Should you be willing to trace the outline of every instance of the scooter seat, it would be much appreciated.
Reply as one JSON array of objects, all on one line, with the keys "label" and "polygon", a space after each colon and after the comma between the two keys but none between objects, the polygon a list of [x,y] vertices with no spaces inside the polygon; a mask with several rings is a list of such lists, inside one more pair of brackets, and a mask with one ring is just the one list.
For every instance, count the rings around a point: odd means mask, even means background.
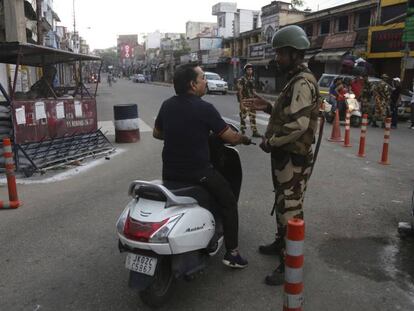
[{"label": "scooter seat", "polygon": [[163,181],[163,185],[175,195],[178,196],[182,196],[191,197],[197,200],[198,204],[203,207],[208,209],[211,205],[211,199],[209,193],[202,186],[190,183],[175,181]]}]

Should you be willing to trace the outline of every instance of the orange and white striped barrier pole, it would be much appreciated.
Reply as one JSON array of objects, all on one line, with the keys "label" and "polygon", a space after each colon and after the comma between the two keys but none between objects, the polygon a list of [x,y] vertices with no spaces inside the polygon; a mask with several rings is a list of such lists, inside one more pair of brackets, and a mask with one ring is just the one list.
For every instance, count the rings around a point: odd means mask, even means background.
[{"label": "orange and white striped barrier pole", "polygon": [[389,147],[390,134],[391,122],[391,118],[386,118],[385,123],[384,141],[383,146],[382,154],[381,159],[379,163],[385,165],[390,165],[388,157]]},{"label": "orange and white striped barrier pole", "polygon": [[14,209],[20,207],[20,202],[18,199],[16,180],[14,173],[14,164],[13,155],[10,138],[3,138],[3,144],[5,163],[6,174],[9,198],[9,202],[0,201],[0,209]]},{"label": "orange and white striped barrier pole", "polygon": [[357,156],[360,157],[365,157],[365,147],[366,135],[368,123],[368,114],[363,114],[362,118],[361,129],[360,139],[359,146],[359,150]]},{"label": "orange and white striped barrier pole", "polygon": [[345,132],[344,143],[343,147],[352,147],[352,145],[350,143],[350,122],[351,114],[349,110],[347,108],[346,112],[345,127]]},{"label": "orange and white striped barrier pole", "polygon": [[304,257],[303,253],[304,245],[304,220],[295,218],[288,221],[286,244],[285,271],[284,296],[284,302],[283,311],[303,311],[303,271]]}]

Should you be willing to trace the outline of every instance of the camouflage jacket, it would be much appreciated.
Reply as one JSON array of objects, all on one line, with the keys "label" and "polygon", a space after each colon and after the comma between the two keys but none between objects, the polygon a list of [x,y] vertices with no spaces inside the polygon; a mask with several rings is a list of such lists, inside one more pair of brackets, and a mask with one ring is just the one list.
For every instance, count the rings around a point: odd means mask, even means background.
[{"label": "camouflage jacket", "polygon": [[[254,97],[255,89],[255,80],[253,77],[249,78],[246,76],[244,76],[239,79],[237,83],[238,93],[237,92],[239,102],[242,99],[248,98],[252,98]],[[240,96],[240,92],[242,97],[243,98],[239,98]]]},{"label": "camouflage jacket", "polygon": [[280,94],[273,107],[265,135],[273,149],[277,148],[282,150],[301,155],[307,155],[311,150],[311,146],[314,141],[317,126],[320,94],[316,79],[310,70],[305,65],[301,65],[291,71],[288,77],[289,81]]},{"label": "camouflage jacket", "polygon": [[370,81],[364,80],[364,85],[361,91],[360,100],[365,102],[369,102],[371,100],[372,94],[372,85]]},{"label": "camouflage jacket", "polygon": [[389,103],[390,102],[391,92],[389,85],[385,82],[381,80],[382,81],[379,81],[374,90],[374,94],[380,98],[381,100],[387,102],[385,103]]}]

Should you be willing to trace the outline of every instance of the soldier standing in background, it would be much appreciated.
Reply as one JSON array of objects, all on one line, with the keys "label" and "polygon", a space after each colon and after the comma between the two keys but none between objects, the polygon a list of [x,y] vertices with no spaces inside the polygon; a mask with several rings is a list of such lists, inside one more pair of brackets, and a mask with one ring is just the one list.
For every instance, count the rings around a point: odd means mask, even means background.
[{"label": "soldier standing in background", "polygon": [[385,120],[390,114],[390,99],[391,93],[390,86],[386,83],[389,79],[388,75],[384,74],[381,77],[382,80],[378,82],[376,86],[373,91],[375,103],[375,111],[372,126],[374,127],[378,127],[376,122],[382,121],[382,127],[386,126],[385,125]]},{"label": "soldier standing in background", "polygon": [[369,74],[365,73],[362,75],[363,79],[363,84],[359,99],[361,104],[361,110],[363,114],[367,114],[370,120],[372,120],[372,110],[371,106],[372,92],[372,85],[370,81],[368,79],[368,75]]},{"label": "soldier standing in background", "polygon": [[253,75],[253,66],[249,63],[244,66],[245,75],[238,80],[237,85],[237,90],[238,90],[237,94],[238,100],[240,104],[240,129],[243,135],[245,134],[246,128],[246,122],[245,120],[247,116],[249,116],[251,131],[252,129],[252,137],[261,137],[262,135],[258,132],[256,122],[256,112],[249,109],[242,104],[242,100],[247,99],[251,99],[256,97],[255,85],[255,81]]},{"label": "soldier standing in background", "polygon": [[261,110],[271,114],[265,136],[260,146],[262,150],[271,154],[271,170],[275,195],[274,208],[276,212],[277,232],[274,241],[268,245],[259,246],[259,252],[267,255],[280,254],[280,265],[270,274],[265,279],[265,283],[274,286],[283,284],[285,267],[284,263],[285,251],[285,239],[288,221],[294,218],[303,219],[303,202],[308,180],[312,171],[314,160],[312,147],[317,127],[320,96],[317,81],[311,71],[303,64],[304,60],[305,50],[309,48],[310,43],[303,29],[293,24],[282,28],[276,32],[272,40],[273,47],[276,48],[276,61],[281,71],[287,75],[288,81],[274,105],[260,97],[251,100],[247,100],[243,103],[252,109]]}]

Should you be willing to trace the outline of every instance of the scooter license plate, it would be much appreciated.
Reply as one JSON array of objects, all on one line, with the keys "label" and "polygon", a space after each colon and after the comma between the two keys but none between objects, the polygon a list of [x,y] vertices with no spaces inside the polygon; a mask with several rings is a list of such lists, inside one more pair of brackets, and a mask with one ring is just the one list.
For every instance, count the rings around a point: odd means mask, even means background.
[{"label": "scooter license plate", "polygon": [[144,274],[148,275],[153,276],[156,268],[157,262],[157,258],[154,258],[146,256],[130,253],[128,253],[126,257],[126,268],[133,271]]}]

